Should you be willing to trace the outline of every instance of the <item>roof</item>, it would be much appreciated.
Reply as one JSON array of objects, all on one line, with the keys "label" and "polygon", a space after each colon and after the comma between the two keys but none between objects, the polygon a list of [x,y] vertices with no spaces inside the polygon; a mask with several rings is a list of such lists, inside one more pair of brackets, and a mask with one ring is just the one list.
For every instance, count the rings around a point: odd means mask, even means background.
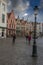
[{"label": "roof", "polygon": [[10,17],[11,13],[7,13],[8,19]]}]

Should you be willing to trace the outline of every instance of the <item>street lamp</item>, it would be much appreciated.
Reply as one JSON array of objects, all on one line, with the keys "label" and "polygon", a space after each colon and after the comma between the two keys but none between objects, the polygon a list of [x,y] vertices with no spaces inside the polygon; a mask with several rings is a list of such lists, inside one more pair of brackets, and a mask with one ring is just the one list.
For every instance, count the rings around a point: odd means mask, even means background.
[{"label": "street lamp", "polygon": [[37,16],[36,18],[38,11],[38,6],[35,6],[34,9],[35,20],[34,25],[34,39],[33,46],[32,57],[37,57],[37,50],[36,39],[36,20]]}]

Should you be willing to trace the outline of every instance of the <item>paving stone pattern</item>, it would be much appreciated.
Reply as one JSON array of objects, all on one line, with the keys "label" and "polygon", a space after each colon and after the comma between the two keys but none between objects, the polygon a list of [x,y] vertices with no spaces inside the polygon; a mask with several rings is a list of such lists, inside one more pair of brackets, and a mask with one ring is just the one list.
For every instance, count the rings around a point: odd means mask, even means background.
[{"label": "paving stone pattern", "polygon": [[[37,52],[38,52],[38,57],[33,58],[33,57],[30,56],[32,55],[32,46],[33,44],[32,43],[34,42],[32,40],[30,45],[28,44],[28,42],[26,43],[26,41],[25,38],[17,38],[15,44],[13,45],[13,43],[12,43],[12,38],[6,38],[6,39],[4,38],[2,39],[2,38],[0,38],[0,65],[43,65],[43,46],[40,45],[43,43],[43,41],[42,40],[43,40],[43,38],[42,39],[40,38],[37,40]],[[41,42],[40,41],[41,41]],[[41,43],[42,42],[42,43]]]}]

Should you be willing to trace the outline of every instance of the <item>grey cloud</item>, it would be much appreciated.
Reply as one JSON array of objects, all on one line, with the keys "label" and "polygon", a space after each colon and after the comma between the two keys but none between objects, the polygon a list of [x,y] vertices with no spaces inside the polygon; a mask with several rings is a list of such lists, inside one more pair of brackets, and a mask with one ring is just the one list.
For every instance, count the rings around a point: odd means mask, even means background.
[{"label": "grey cloud", "polygon": [[12,4],[12,7],[17,10],[19,11],[23,11],[27,9],[29,5],[29,3],[25,0],[25,2],[22,1],[24,0],[11,0]]},{"label": "grey cloud", "polygon": [[12,4],[12,7],[16,7],[18,5],[19,1],[20,0],[11,0]]},{"label": "grey cloud", "polygon": [[[12,10],[13,9],[15,14],[17,15],[22,14],[23,15],[27,9],[28,9],[30,4],[29,1],[25,0],[9,0],[9,8],[8,6],[9,10]],[[24,13],[23,14],[23,12],[24,12]]]},{"label": "grey cloud", "polygon": [[43,0],[40,0],[40,7],[38,7],[42,9],[43,7]]}]

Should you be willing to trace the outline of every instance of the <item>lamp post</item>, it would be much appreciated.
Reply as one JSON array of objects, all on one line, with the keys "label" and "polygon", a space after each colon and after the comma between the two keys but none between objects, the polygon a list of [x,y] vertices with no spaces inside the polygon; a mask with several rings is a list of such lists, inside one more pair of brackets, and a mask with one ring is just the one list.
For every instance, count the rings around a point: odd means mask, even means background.
[{"label": "lamp post", "polygon": [[38,7],[36,6],[35,5],[34,10],[35,19],[34,26],[34,39],[33,46],[32,57],[37,57],[37,50],[36,39],[36,22],[38,10]]}]

